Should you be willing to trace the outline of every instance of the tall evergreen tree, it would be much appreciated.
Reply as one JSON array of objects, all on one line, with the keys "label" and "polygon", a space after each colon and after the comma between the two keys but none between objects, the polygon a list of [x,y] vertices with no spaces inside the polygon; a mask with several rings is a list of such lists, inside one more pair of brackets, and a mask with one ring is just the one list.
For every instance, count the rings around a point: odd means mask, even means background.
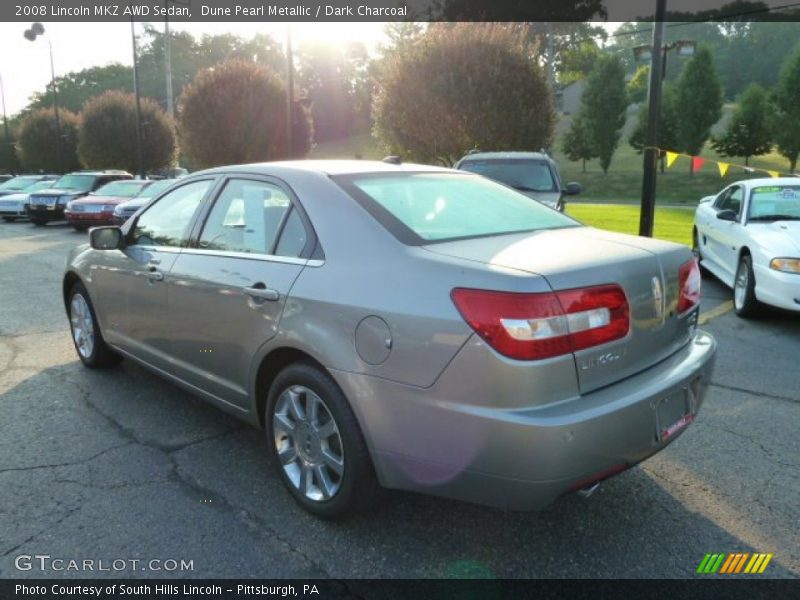
[{"label": "tall evergreen tree", "polygon": [[774,94],[773,140],[776,144],[779,153],[789,161],[790,169],[794,173],[800,153],[800,44],[798,44],[794,51],[784,63],[781,69],[779,81]]},{"label": "tall evergreen tree", "polygon": [[[709,137],[712,126],[720,119],[722,103],[722,89],[713,62],[712,55],[708,47],[700,47],[694,57],[686,63],[676,85],[675,92],[675,106],[678,118],[677,130],[678,149],[691,155],[698,155]],[[693,166],[693,161],[689,163]]]},{"label": "tall evergreen tree", "polygon": [[[663,88],[658,127],[658,145],[661,150],[660,154],[661,172],[665,170],[664,158],[666,150],[677,150],[677,128],[678,118],[675,108],[675,96],[673,87],[668,84]],[[649,110],[646,103],[640,106],[636,126],[629,138],[629,144],[641,154],[644,148],[648,121]]]},{"label": "tall evergreen tree", "polygon": [[581,99],[583,112],[589,137],[593,148],[600,161],[601,167],[606,174],[620,138],[621,130],[624,124],[627,105],[627,95],[624,70],[621,61],[615,56],[606,55],[599,58],[589,76]]},{"label": "tall evergreen tree", "polygon": [[712,138],[712,146],[723,156],[745,157],[745,165],[749,165],[749,157],[768,153],[772,147],[771,138],[768,97],[766,91],[758,83],[751,83],[739,97],[739,105],[730,122],[724,135],[719,138]]},{"label": "tall evergreen tree", "polygon": [[572,161],[582,161],[582,171],[586,173],[586,161],[597,157],[587,126],[585,116],[580,110],[573,119],[568,130],[562,140],[562,149],[566,157]]}]

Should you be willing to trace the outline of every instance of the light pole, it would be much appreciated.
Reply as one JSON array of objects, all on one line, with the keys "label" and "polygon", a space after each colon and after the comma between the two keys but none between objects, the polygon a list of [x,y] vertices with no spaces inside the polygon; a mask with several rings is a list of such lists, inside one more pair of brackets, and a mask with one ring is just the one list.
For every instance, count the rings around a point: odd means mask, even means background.
[{"label": "light pole", "polygon": [[[53,103],[56,131],[56,155],[58,168],[59,172],[63,172],[62,152],[61,151],[62,142],[56,80],[54,65],[52,44],[49,35],[47,38],[49,48],[49,52],[51,71],[51,82],[53,97]],[[42,24],[38,22],[34,22],[31,27],[24,32],[24,37],[33,43],[39,36],[45,35],[45,30]]]},{"label": "light pole", "polygon": [[133,63],[133,80],[136,108],[136,135],[138,175],[140,179],[144,179],[145,173],[144,174],[143,157],[141,103],[138,81],[137,52],[135,29],[135,22],[133,16],[131,16],[131,32]]},{"label": "light pole", "polygon": [[690,56],[694,53],[695,43],[684,39],[667,45],[663,44],[664,19],[666,10],[666,0],[656,0],[652,45],[634,48],[634,54],[637,60],[650,60],[650,73],[648,91],[648,123],[643,152],[643,176],[639,232],[640,236],[653,237],[657,168],[659,154],[658,145],[658,128],[662,91],[662,83],[666,70],[667,51],[676,48],[680,56]]}]

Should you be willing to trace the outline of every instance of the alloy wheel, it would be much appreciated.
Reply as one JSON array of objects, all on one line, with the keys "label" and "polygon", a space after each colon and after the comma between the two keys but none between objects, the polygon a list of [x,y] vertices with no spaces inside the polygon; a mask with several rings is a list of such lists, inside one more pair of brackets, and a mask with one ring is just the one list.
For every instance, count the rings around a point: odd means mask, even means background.
[{"label": "alloy wheel", "polygon": [[94,349],[95,343],[95,336],[93,319],[88,304],[83,296],[79,292],[72,297],[70,308],[70,319],[73,338],[77,349],[81,356],[86,359],[90,358]]},{"label": "alloy wheel", "polygon": [[749,276],[747,266],[745,262],[741,261],[738,268],[734,286],[734,304],[737,309],[741,309],[745,305]]},{"label": "alloy wheel", "polygon": [[275,448],[282,468],[289,482],[308,499],[315,502],[324,502],[334,497],[341,487],[345,468],[342,438],[337,424],[330,410],[320,396],[306,386],[294,385],[283,391],[277,400],[273,416],[273,428]]}]

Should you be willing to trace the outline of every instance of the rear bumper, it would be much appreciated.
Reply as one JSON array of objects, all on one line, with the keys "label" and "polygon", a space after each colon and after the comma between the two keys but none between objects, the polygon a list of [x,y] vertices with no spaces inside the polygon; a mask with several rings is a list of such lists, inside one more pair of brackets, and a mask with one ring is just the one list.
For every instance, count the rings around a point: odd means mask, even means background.
[{"label": "rear bumper", "polygon": [[686,429],[678,425],[668,438],[658,434],[671,424],[659,423],[656,405],[665,398],[685,395],[689,423],[699,411],[713,368],[717,344],[709,334],[699,331],[684,348],[643,372],[589,394],[542,404],[541,398],[530,398],[529,406],[510,409],[476,404],[476,398],[491,399],[498,389],[480,389],[479,378],[461,386],[447,380],[448,369],[431,388],[417,388],[352,373],[334,372],[334,376],[350,399],[366,437],[380,481],[388,487],[412,490],[510,509],[533,510],[544,507],[563,494],[587,486],[631,466],[661,450]]}]

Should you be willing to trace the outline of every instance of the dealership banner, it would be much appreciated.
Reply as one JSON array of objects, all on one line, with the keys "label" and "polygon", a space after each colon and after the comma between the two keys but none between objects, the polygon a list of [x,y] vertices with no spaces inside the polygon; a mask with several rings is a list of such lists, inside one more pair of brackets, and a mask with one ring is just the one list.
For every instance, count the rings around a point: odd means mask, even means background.
[{"label": "dealership banner", "polygon": [[[78,0],[1,0],[0,5],[0,21],[50,21],[75,22],[149,21],[165,19],[188,22],[259,22],[458,21],[545,22],[562,21],[651,21],[655,12],[656,0],[346,0],[311,1],[307,0]],[[733,2],[729,0],[669,0],[666,21],[800,20],[799,4],[778,0],[763,0],[759,2]]]}]

